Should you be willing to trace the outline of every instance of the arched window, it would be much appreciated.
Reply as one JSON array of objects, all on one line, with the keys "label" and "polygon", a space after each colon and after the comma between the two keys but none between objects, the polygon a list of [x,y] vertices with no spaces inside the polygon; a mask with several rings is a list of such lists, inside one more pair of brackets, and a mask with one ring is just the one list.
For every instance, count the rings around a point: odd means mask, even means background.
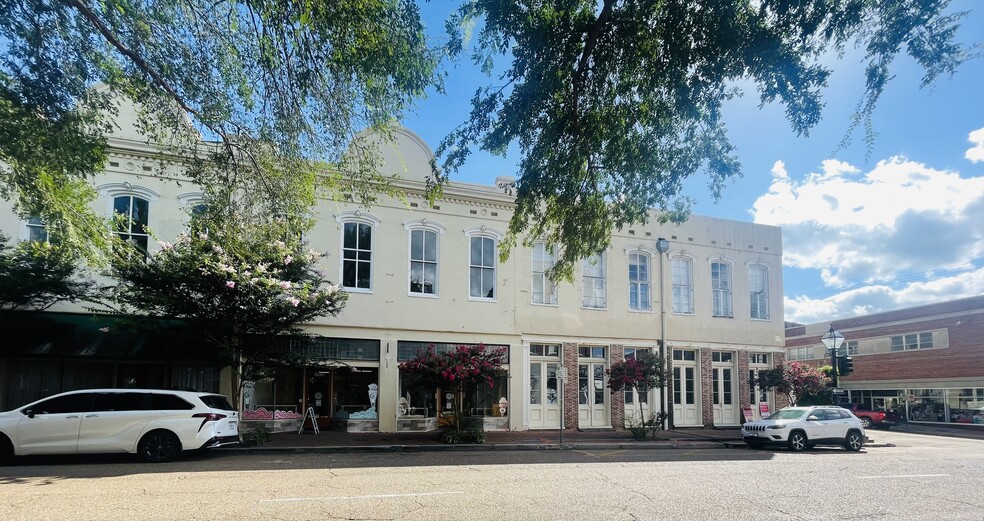
[{"label": "arched window", "polygon": [[637,251],[628,254],[629,264],[629,309],[635,311],[651,311],[651,257],[648,253]]},{"label": "arched window", "polygon": [[477,300],[496,300],[496,295],[497,242],[503,237],[502,232],[483,226],[468,229],[464,231],[469,240],[469,298]]},{"label": "arched window", "polygon": [[602,309],[607,308],[606,257],[604,253],[592,256],[583,260],[582,265],[582,304],[583,308]]},{"label": "arched window", "polygon": [[361,292],[372,292],[372,277],[373,243],[374,228],[380,223],[379,219],[369,214],[357,210],[353,212],[345,212],[335,217],[342,225],[342,257],[341,276],[342,286],[350,291]]},{"label": "arched window", "polygon": [[720,260],[711,260],[710,265],[711,273],[712,295],[712,315],[716,317],[733,317],[732,302],[732,285],[731,264],[722,259]]},{"label": "arched window", "polygon": [[766,266],[759,264],[750,264],[748,267],[748,276],[750,307],[750,318],[760,320],[769,320],[770,316],[769,309],[769,297],[768,270]]},{"label": "arched window", "polygon": [[113,205],[115,228],[115,233],[123,240],[132,242],[144,253],[148,252],[149,234],[149,200],[133,195],[122,195],[113,198]]},{"label": "arched window", "polygon": [[679,256],[673,256],[671,261],[672,279],[672,297],[673,313],[682,314],[694,314],[693,288],[692,267],[692,261],[689,257]]},{"label": "arched window", "polygon": [[557,305],[558,301],[557,288],[556,282],[551,279],[547,276],[547,272],[553,267],[556,261],[554,251],[546,246],[546,242],[536,242],[533,246],[532,251],[531,292],[531,303],[536,304],[553,305]]},{"label": "arched window", "polygon": [[440,243],[439,238],[445,229],[443,225],[424,219],[417,219],[404,222],[404,226],[409,232],[409,295],[424,296],[437,296],[438,292]]}]

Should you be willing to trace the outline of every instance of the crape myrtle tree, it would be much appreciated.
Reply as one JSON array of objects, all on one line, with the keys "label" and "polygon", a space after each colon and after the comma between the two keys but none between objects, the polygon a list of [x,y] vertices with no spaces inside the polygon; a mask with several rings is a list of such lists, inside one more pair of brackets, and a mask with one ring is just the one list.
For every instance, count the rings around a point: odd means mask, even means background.
[{"label": "crape myrtle tree", "polygon": [[399,369],[409,375],[414,381],[452,392],[455,397],[452,401],[453,425],[457,440],[460,436],[465,395],[475,390],[481,385],[487,385],[490,389],[494,387],[495,379],[504,374],[503,364],[506,356],[506,348],[490,348],[480,345],[460,345],[450,351],[438,353],[433,346],[418,352],[415,357],[400,364]]},{"label": "crape myrtle tree", "polygon": [[796,405],[808,397],[820,395],[827,389],[831,381],[820,369],[796,362],[787,362],[772,369],[759,371],[755,383],[759,387],[764,390],[773,390],[786,396],[790,405]]},{"label": "crape myrtle tree", "polygon": [[103,168],[118,95],[138,103],[140,130],[159,148],[161,166],[178,161],[199,187],[232,182],[247,183],[257,192],[279,191],[283,177],[303,178],[309,186],[299,204],[312,204],[316,189],[359,196],[366,201],[388,186],[370,152],[352,137],[369,127],[379,130],[400,117],[427,88],[442,83],[436,67],[443,51],[428,49],[417,5],[411,0],[337,0],[323,3],[298,0],[0,0],[0,196],[13,200],[22,216],[40,216],[49,228],[59,232],[63,242],[99,261],[107,243],[105,225],[89,208],[96,195],[89,181]]},{"label": "crape myrtle tree", "polygon": [[118,244],[112,264],[112,274],[119,282],[112,291],[118,312],[180,320],[206,339],[209,348],[232,365],[231,382],[233,404],[239,406],[242,376],[268,363],[286,363],[289,353],[275,347],[275,336],[298,333],[299,324],[322,316],[337,315],[346,304],[347,294],[325,278],[316,266],[321,254],[307,249],[297,235],[284,236],[282,221],[264,222],[223,220],[221,226],[206,218],[193,220],[191,231],[178,237],[174,243],[158,242],[159,249],[146,255],[127,244]]},{"label": "crape myrtle tree", "polygon": [[473,60],[496,78],[473,95],[471,113],[436,149],[443,169],[434,168],[441,179],[462,167],[473,147],[502,155],[515,144],[522,155],[514,187],[517,203],[501,253],[505,258],[519,237],[528,242],[543,240],[561,248],[552,275],[570,279],[577,262],[607,248],[613,230],[655,218],[661,222],[685,220],[692,201],[682,193],[685,179],[701,172],[708,175],[711,194],[717,199],[728,182],[740,176],[740,165],[723,120],[722,104],[742,93],[739,85],[755,91],[762,103],[780,102],[794,133],[805,136],[819,121],[832,61],[852,45],[864,51],[866,87],[844,138],[849,139],[856,127],[864,128],[869,145],[874,134],[870,115],[892,76],[890,65],[899,54],[906,53],[924,68],[923,86],[953,71],[971,54],[953,38],[962,14],[948,12],[948,0],[577,0],[529,2],[499,0],[465,0],[449,21],[452,51],[462,51],[465,35],[478,26]]},{"label": "crape myrtle tree", "polygon": [[[657,354],[649,352],[638,352],[635,357],[613,363],[607,371],[608,377],[608,387],[613,393],[629,389],[635,390],[639,396],[646,396],[651,389],[662,389],[666,383],[666,374],[663,358]],[[656,432],[664,418],[654,416],[651,422],[645,418],[642,399],[638,400],[642,434],[644,434],[647,426],[651,428],[652,435],[656,438]]]},{"label": "crape myrtle tree", "polygon": [[55,242],[41,241],[23,241],[10,246],[6,236],[0,233],[0,310],[32,310],[41,311],[49,308],[59,302],[71,302],[90,301],[97,298],[95,283],[80,266],[78,257],[71,251]]}]

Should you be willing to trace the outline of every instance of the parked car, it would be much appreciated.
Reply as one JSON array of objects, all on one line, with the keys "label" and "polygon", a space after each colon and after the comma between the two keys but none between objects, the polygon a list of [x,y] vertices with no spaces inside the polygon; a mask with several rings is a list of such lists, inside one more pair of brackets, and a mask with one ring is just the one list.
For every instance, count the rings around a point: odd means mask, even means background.
[{"label": "parked car", "polygon": [[0,465],[17,455],[94,453],[135,453],[148,463],[175,460],[183,451],[217,447],[239,443],[238,415],[225,396],[201,392],[147,389],[94,389],[61,393],[0,414]]},{"label": "parked car", "polygon": [[839,445],[850,451],[857,451],[862,448],[865,438],[863,423],[849,411],[837,406],[811,406],[809,407],[788,407],[780,410],[765,419],[745,423],[742,427],[742,436],[745,442],[750,448],[757,449],[769,444],[782,444],[794,451],[801,451],[816,445]]},{"label": "parked car", "polygon": [[862,405],[854,403],[844,403],[839,405],[844,408],[850,410],[855,416],[859,418],[866,429],[873,428],[888,428],[892,425],[899,423],[901,418],[897,413],[890,411],[880,411],[868,409]]}]

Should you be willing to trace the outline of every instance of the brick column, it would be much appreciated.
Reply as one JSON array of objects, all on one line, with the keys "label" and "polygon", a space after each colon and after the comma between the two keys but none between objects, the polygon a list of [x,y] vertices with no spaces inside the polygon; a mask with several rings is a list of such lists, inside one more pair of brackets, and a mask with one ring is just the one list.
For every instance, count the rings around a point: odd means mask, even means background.
[{"label": "brick column", "polygon": [[713,415],[712,354],[711,349],[700,349],[700,374],[701,402],[702,426],[714,426]]},{"label": "brick column", "polygon": [[563,364],[568,370],[568,379],[564,382],[563,401],[563,406],[564,424],[565,430],[576,430],[578,427],[578,387],[579,383],[578,374],[578,344],[574,343],[563,343]]},{"label": "brick column", "polygon": [[[743,409],[751,405],[750,397],[751,387],[751,383],[748,378],[749,372],[749,353],[746,351],[737,351],[738,361],[738,372],[739,370],[738,380],[739,384],[738,389],[740,396],[739,404],[740,414]],[[744,421],[742,416],[742,422]]]},{"label": "brick column", "polygon": [[[790,405],[788,398],[784,394],[773,391],[775,403],[775,410],[779,410]],[[785,353],[774,353],[774,362],[773,367],[777,367],[785,363]]]},{"label": "brick column", "polygon": [[[620,392],[612,392],[608,390],[610,396],[611,418],[611,423],[615,430],[625,430],[625,412],[624,391]],[[614,363],[624,361],[624,346],[620,345],[611,345],[610,349],[611,351],[609,359],[609,367]]]}]

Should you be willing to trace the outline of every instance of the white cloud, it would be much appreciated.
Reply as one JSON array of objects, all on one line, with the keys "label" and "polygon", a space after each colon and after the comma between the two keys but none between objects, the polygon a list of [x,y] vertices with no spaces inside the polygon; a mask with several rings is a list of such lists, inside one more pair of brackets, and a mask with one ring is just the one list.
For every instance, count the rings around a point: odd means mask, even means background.
[{"label": "white cloud", "polygon": [[967,140],[974,144],[974,146],[966,151],[965,157],[972,162],[984,162],[984,128],[983,128],[970,132]]},{"label": "white cloud", "polygon": [[752,210],[755,222],[783,227],[784,262],[787,266],[819,270],[826,286],[840,288],[855,287],[863,283],[891,282],[900,274],[963,267],[984,254],[984,177],[963,178],[956,172],[934,169],[901,156],[879,162],[870,172],[863,172],[849,164],[834,160],[824,161],[820,172],[807,174],[801,181],[790,175],[780,161],[773,168],[773,181],[768,193],[759,197]]},{"label": "white cloud", "polygon": [[838,293],[828,297],[815,299],[805,296],[785,297],[785,320],[803,323],[813,323],[846,317],[863,315],[984,294],[984,268],[977,268],[965,272],[924,281],[912,282],[896,289],[886,285],[871,285]]}]

